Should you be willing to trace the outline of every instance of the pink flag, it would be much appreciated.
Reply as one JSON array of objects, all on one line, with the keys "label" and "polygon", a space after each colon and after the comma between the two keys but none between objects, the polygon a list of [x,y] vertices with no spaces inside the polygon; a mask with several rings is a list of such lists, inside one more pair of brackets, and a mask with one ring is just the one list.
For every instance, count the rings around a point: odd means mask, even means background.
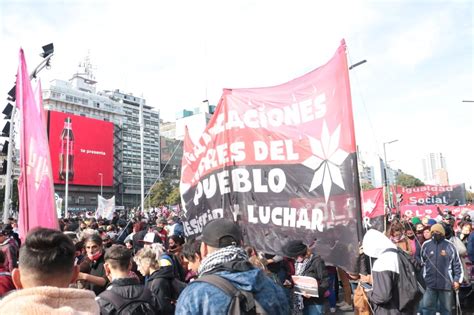
[{"label": "pink flag", "polygon": [[[35,100],[35,93],[33,92],[26,64],[23,50],[20,48],[20,63],[17,76],[16,89],[16,104],[20,112],[20,169],[21,173],[18,183],[20,208],[19,211],[19,224],[20,236],[23,240],[30,229],[37,227],[44,227],[58,229],[58,223],[54,199],[54,189],[51,170],[51,162],[47,135],[42,112],[42,104],[38,104]],[[37,94],[36,99],[41,103],[41,98]],[[39,85],[38,89],[42,89]]]},{"label": "pink flag", "polygon": [[38,82],[36,86],[34,91],[35,97],[35,102],[38,108],[38,110],[40,113],[41,118],[44,125],[44,128],[47,129],[47,116],[46,111],[45,111],[43,106],[42,89],[41,81],[38,77]]}]

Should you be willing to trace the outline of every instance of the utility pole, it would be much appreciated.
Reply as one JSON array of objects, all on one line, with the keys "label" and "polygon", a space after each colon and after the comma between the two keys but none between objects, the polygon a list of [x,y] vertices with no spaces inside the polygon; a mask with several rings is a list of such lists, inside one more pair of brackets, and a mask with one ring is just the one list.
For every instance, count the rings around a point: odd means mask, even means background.
[{"label": "utility pole", "polygon": [[139,117],[140,133],[140,155],[141,175],[141,209],[143,213],[144,211],[144,128],[143,107],[143,103],[140,103]]}]

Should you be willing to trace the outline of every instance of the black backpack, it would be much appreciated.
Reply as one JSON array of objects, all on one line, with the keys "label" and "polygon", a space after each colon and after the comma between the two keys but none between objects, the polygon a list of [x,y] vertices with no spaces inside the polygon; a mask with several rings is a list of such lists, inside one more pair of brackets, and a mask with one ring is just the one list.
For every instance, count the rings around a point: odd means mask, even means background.
[{"label": "black backpack", "polygon": [[152,294],[150,290],[144,287],[142,294],[137,298],[129,299],[125,298],[120,295],[109,290],[102,292],[99,297],[109,302],[113,305],[116,310],[116,314],[125,315],[151,315],[156,313],[155,307],[152,301],[153,301]]},{"label": "black backpack", "polygon": [[422,274],[422,267],[417,261],[399,247],[397,250],[393,249],[389,249],[388,251],[395,252],[397,253],[399,268],[398,293],[399,293],[399,311],[406,311],[413,310],[422,298],[425,291],[425,283]]},{"label": "black backpack", "polygon": [[171,292],[172,293],[171,296],[174,301],[177,301],[182,291],[186,288],[187,285],[188,284],[176,278],[172,278],[174,279],[170,280]]},{"label": "black backpack", "polygon": [[193,282],[203,282],[211,284],[218,288],[224,292],[231,297],[231,302],[227,314],[230,315],[253,314],[263,315],[267,315],[267,313],[263,308],[259,302],[255,299],[252,292],[237,289],[231,282],[224,278],[220,276],[216,275],[204,275]]}]

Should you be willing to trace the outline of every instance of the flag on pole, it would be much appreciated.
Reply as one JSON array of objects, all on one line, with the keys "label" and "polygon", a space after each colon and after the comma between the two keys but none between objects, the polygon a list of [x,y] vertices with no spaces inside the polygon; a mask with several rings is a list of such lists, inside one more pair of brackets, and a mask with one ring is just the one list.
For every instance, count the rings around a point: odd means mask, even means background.
[{"label": "flag on pole", "polygon": [[324,65],[298,78],[276,86],[260,88],[225,89],[213,116],[200,138],[191,141],[187,132],[183,146],[182,172],[180,188],[185,216],[183,222],[185,233],[188,237],[198,237],[207,221],[222,217],[232,219],[241,226],[245,244],[267,253],[282,254],[281,249],[290,240],[303,240],[307,245],[315,243],[318,253],[326,262],[343,267],[347,271],[356,271],[359,243],[363,234],[360,205],[360,191],[357,167],[357,158],[345,42],[342,41],[334,56]]},{"label": "flag on pole", "polygon": [[385,214],[385,208],[383,194],[383,188],[382,187],[369,190],[361,192],[362,198],[362,213],[364,225],[366,229],[374,228],[380,231],[384,232]]},{"label": "flag on pole", "polygon": [[29,230],[36,227],[41,227],[58,229],[58,223],[55,204],[54,193],[54,188],[51,170],[51,162],[47,134],[43,119],[42,104],[37,104],[36,99],[41,103],[40,93],[40,85],[36,96],[33,91],[26,64],[23,49],[20,49],[20,62],[17,76],[16,89],[16,104],[20,113],[20,175],[18,183],[19,195],[19,226],[20,236],[23,240]]}]

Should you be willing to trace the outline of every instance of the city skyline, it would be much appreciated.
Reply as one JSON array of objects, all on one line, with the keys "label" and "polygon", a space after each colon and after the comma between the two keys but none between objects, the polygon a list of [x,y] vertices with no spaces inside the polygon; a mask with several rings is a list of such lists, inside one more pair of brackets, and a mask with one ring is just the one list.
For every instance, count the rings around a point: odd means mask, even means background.
[{"label": "city skyline", "polygon": [[0,88],[6,93],[11,88],[16,71],[19,46],[24,47],[30,70],[38,63],[41,46],[53,41],[55,48],[51,69],[41,73],[44,88],[53,79],[67,80],[89,51],[100,90],[120,89],[146,98],[148,104],[160,110],[160,116],[169,121],[174,119],[176,112],[186,108],[194,108],[204,100],[217,105],[223,88],[270,86],[291,80],[325,63],[334,52],[342,38],[346,38],[350,65],[366,58],[368,62],[350,71],[357,144],[383,158],[383,143],[396,139],[400,141],[386,146],[388,164],[395,169],[400,169],[421,179],[423,175],[420,160],[427,152],[443,152],[449,159],[449,179],[452,184],[466,182],[468,188],[474,185],[474,168],[469,164],[474,149],[460,141],[473,132],[474,106],[461,100],[473,100],[473,5],[470,1],[396,2],[369,2],[345,3],[342,11],[339,3],[247,1],[232,4],[216,1],[186,2],[186,11],[178,4],[163,2],[143,2],[139,7],[116,1],[62,3],[55,1],[7,1],[0,4],[2,23],[1,39],[5,47],[0,54],[1,65]]}]

